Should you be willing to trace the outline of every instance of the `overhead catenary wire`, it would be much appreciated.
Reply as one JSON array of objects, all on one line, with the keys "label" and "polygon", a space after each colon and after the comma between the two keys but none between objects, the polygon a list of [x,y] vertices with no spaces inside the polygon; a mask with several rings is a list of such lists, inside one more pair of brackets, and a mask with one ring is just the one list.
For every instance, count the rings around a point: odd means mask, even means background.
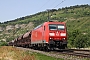
[{"label": "overhead catenary wire", "polygon": [[43,8],[50,0],[49,0],[45,2],[39,9],[39,10]]},{"label": "overhead catenary wire", "polygon": [[61,4],[65,1],[67,0],[64,0],[62,1],[53,8],[55,8]]},{"label": "overhead catenary wire", "polygon": [[56,2],[57,1],[59,0],[55,0],[50,6],[54,5]]},{"label": "overhead catenary wire", "polygon": [[[45,2],[38,10],[42,9],[45,5],[49,3],[50,0],[49,0]],[[64,0],[62,1],[53,8],[55,8],[61,4],[65,1],[67,0]],[[55,0],[54,3],[50,4],[52,5],[58,0]]]}]

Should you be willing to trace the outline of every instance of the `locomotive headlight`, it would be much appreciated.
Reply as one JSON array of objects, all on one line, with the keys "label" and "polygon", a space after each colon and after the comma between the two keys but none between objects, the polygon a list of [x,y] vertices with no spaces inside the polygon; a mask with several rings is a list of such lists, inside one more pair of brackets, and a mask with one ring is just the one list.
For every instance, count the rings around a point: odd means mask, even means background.
[{"label": "locomotive headlight", "polygon": [[66,36],[66,33],[62,33],[59,35],[63,36]]},{"label": "locomotive headlight", "polygon": [[55,33],[49,33],[49,36],[55,36]]},{"label": "locomotive headlight", "polygon": [[66,39],[64,38],[63,38],[64,40]]},{"label": "locomotive headlight", "polygon": [[50,39],[52,39],[51,37]]}]

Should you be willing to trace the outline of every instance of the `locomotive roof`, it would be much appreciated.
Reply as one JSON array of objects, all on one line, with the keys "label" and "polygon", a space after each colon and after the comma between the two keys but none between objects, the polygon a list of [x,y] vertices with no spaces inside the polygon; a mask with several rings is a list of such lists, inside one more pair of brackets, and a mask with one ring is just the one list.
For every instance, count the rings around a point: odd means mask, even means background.
[{"label": "locomotive roof", "polygon": [[65,22],[58,22],[54,21],[50,21],[45,23],[52,23],[59,24],[57,23],[65,24]]}]

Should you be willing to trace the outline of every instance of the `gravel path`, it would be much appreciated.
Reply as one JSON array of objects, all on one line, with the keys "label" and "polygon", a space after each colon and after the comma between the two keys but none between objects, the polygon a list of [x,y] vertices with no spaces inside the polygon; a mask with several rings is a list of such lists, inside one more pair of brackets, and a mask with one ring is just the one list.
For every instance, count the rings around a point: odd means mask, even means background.
[{"label": "gravel path", "polygon": [[65,60],[87,60],[85,58],[77,57],[69,55],[57,53],[50,52],[46,52],[37,50],[29,49],[30,48],[26,48],[16,47],[23,50],[28,50],[32,52],[35,52],[43,54],[49,56],[57,58],[63,58]]}]

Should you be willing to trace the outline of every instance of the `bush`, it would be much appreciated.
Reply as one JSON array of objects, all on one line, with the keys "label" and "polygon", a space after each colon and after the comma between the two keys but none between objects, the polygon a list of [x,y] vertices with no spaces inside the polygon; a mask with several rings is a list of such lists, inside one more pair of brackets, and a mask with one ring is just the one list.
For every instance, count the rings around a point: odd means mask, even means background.
[{"label": "bush", "polygon": [[7,46],[9,44],[7,42],[1,41],[0,44],[0,46]]},{"label": "bush", "polygon": [[87,35],[79,34],[76,38],[74,44],[75,47],[78,48],[84,48],[89,46],[89,41],[90,43],[88,36]]},{"label": "bush", "polygon": [[78,30],[73,30],[72,32],[68,32],[68,41],[71,46],[74,47],[75,40],[76,38],[80,33],[80,31]]}]

